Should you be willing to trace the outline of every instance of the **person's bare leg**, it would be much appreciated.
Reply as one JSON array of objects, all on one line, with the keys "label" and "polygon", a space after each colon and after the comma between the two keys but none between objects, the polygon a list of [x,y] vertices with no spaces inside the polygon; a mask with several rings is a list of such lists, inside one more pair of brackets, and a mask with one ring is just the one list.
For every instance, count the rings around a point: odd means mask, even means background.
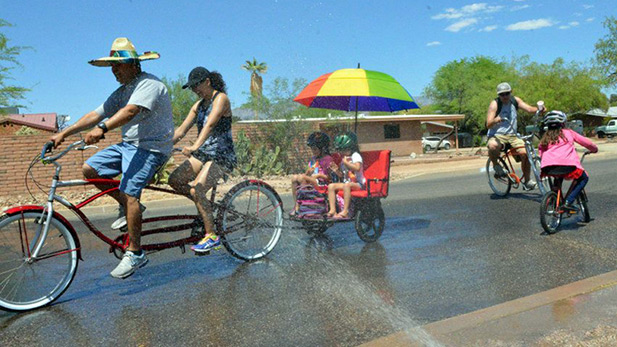
[{"label": "person's bare leg", "polygon": [[494,138],[490,138],[488,141],[487,145],[489,158],[490,158],[493,164],[494,165],[498,164],[497,159],[499,158],[501,150],[501,143],[499,142]]},{"label": "person's bare leg", "polygon": [[339,217],[344,218],[348,218],[349,216],[349,208],[351,201],[351,191],[354,190],[360,189],[362,187],[357,183],[353,182],[349,182],[344,184],[343,192],[344,204],[343,210],[338,214]]},{"label": "person's bare leg", "polygon": [[135,252],[139,251],[141,248],[141,242],[140,244],[142,225],[142,214],[140,208],[139,198],[134,197],[122,193],[120,193],[126,197],[126,212],[127,224],[129,236],[129,245],[127,250]]},{"label": "person's bare leg", "polygon": [[299,207],[297,201],[297,187],[299,184],[299,175],[293,175],[291,181],[292,198],[294,202],[294,210],[292,211],[297,211]]},{"label": "person's bare leg", "polygon": [[188,183],[194,181],[197,175],[201,169],[202,163],[195,159],[191,158],[188,159],[175,169],[170,175],[168,180],[168,184],[177,192],[191,199],[192,199],[190,191],[191,187]]},{"label": "person's bare leg", "polygon": [[328,186],[328,194],[329,210],[327,216],[330,217],[334,216],[336,213],[336,192],[339,190],[343,188],[344,184],[340,183],[333,183]]},{"label": "person's bare leg", "polygon": [[527,155],[525,150],[523,150],[518,153],[520,153],[521,167],[523,173],[524,181],[524,182],[528,182],[530,178],[530,166]]},{"label": "person's bare leg", "polygon": [[190,193],[203,220],[206,237],[216,232],[215,231],[213,220],[211,203],[207,196],[207,192],[216,185],[218,181],[224,174],[223,170],[217,165],[212,162],[206,162],[192,185]]}]

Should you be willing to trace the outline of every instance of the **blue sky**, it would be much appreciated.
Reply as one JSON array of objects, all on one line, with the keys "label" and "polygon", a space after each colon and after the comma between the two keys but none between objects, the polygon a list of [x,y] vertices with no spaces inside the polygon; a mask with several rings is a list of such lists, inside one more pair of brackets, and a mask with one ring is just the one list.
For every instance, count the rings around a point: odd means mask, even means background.
[{"label": "blue sky", "polygon": [[199,65],[221,72],[227,82],[230,98],[235,108],[245,102],[251,75],[240,68],[246,60],[255,58],[268,64],[268,72],[263,76],[266,87],[275,77],[315,79],[324,73],[343,68],[355,68],[359,62],[363,68],[388,73],[394,77],[414,96],[420,95],[439,67],[452,60],[479,55],[491,56],[496,58],[529,55],[534,62],[549,63],[559,56],[567,61],[588,62],[594,55],[594,43],[608,33],[601,24],[607,16],[617,16],[616,0],[558,0],[432,1],[290,1],[278,0],[242,1],[225,0],[203,1],[163,0],[54,1],[0,0],[0,17],[14,26],[2,29],[14,45],[31,46],[20,57],[23,67],[11,71],[15,84],[33,89],[27,95],[25,113],[52,112],[70,115],[73,121],[98,106],[118,85],[109,68],[91,67],[86,61],[108,55],[113,39],[124,36],[132,40],[139,53],[151,50],[161,53],[161,59],[143,63],[143,69],[160,77],[186,76],[192,68]]}]

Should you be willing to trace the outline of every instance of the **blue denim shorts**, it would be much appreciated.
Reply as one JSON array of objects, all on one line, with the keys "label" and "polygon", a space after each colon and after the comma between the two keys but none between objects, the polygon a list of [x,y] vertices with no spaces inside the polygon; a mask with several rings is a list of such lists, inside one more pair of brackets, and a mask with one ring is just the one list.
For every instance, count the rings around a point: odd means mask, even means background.
[{"label": "blue denim shorts", "polygon": [[168,157],[162,153],[152,152],[123,142],[108,147],[98,152],[87,160],[86,164],[95,169],[100,177],[105,178],[114,178],[122,173],[119,190],[128,195],[139,198],[143,189],[150,181],[159,168],[166,163]]}]

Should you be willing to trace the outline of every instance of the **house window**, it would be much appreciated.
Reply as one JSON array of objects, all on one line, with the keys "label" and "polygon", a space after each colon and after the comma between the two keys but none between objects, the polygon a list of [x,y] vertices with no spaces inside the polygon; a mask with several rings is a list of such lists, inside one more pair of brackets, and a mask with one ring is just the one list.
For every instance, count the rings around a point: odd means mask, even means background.
[{"label": "house window", "polygon": [[400,137],[400,126],[397,124],[388,124],[384,125],[384,133],[385,139],[399,139]]}]

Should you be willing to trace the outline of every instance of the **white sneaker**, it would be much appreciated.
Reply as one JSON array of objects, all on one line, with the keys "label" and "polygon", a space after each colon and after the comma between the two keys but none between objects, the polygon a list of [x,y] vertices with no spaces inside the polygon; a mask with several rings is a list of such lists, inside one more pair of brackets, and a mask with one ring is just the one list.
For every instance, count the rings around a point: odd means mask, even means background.
[{"label": "white sneaker", "polygon": [[[124,207],[121,204],[119,207],[119,212],[118,217],[111,225],[111,229],[116,230],[118,230],[124,228],[127,224],[126,215]],[[146,206],[140,203],[140,209],[142,213],[146,210]]]},{"label": "white sneaker", "polygon": [[531,179],[524,183],[523,184],[523,189],[526,190],[532,190],[536,188],[537,187],[537,183],[533,180],[532,181]]},{"label": "white sneaker", "polygon": [[112,277],[122,279],[126,278],[130,276],[139,268],[143,267],[148,263],[148,259],[143,250],[141,256],[137,256],[134,252],[130,251],[126,252],[123,257],[119,264],[110,274]]}]

